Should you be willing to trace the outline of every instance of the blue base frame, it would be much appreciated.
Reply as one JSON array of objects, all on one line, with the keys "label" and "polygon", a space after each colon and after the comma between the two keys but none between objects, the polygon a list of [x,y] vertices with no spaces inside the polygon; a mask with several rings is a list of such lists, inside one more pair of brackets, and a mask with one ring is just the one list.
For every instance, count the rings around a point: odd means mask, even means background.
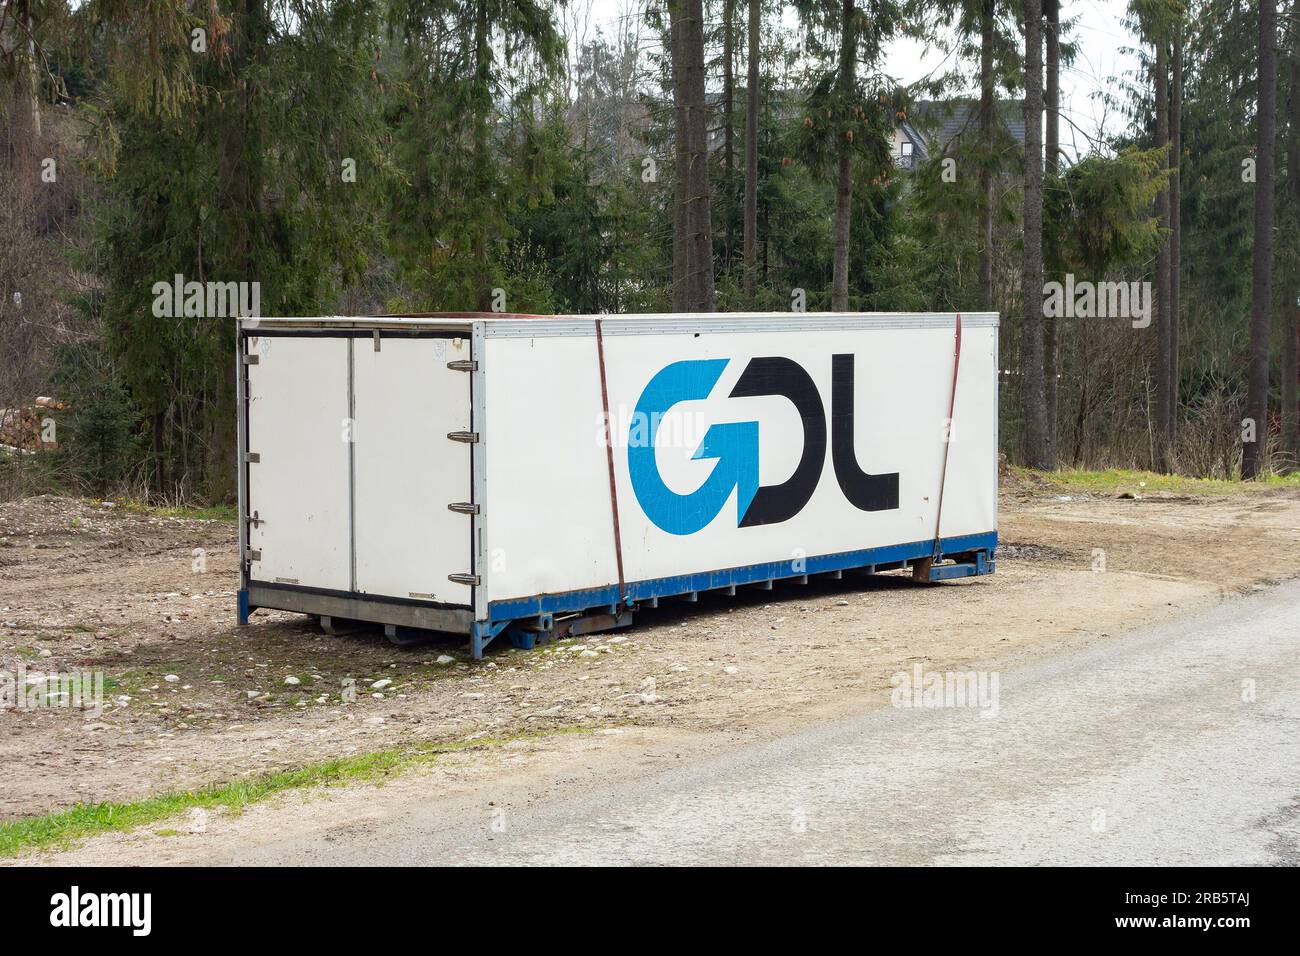
[{"label": "blue base frame", "polygon": [[[597,609],[613,611],[643,602],[655,603],[657,599],[721,589],[774,581],[848,570],[888,570],[933,557],[929,578],[930,582],[993,573],[998,536],[995,532],[944,538],[937,547],[933,539],[882,547],[677,576],[628,582],[621,596],[617,585],[493,602],[488,603],[488,620],[475,622],[471,635],[471,648],[474,658],[481,658],[484,650],[494,639],[521,621],[535,622],[558,613],[580,613]],[[531,646],[533,641],[524,634],[515,646]],[[945,558],[962,559],[946,564],[940,562]]]}]

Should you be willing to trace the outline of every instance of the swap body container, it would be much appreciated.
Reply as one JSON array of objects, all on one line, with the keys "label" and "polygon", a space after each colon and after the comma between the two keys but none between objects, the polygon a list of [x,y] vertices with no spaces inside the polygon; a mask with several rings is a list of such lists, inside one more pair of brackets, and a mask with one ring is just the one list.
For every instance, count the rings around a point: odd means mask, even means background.
[{"label": "swap body container", "polygon": [[464,315],[244,319],[239,328],[241,623],[258,607],[379,623],[395,641],[413,629],[466,633],[475,657],[500,634],[527,648],[538,638],[625,625],[635,610],[667,598],[817,575],[911,567],[915,578],[938,580],[992,572],[997,539],[997,314],[781,313],[562,317]]}]

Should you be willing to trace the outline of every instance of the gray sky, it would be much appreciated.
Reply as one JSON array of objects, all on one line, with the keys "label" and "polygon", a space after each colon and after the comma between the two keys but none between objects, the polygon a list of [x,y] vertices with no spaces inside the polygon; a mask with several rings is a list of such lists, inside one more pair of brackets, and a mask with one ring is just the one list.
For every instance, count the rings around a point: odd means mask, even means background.
[{"label": "gray sky", "polygon": [[[1108,86],[1108,80],[1136,69],[1138,58],[1122,49],[1138,47],[1138,41],[1122,23],[1128,0],[1062,0],[1062,19],[1075,21],[1072,36],[1079,49],[1074,66],[1062,72],[1062,113],[1067,122],[1061,123],[1062,146],[1071,153],[1087,152],[1089,136],[1097,137],[1099,131],[1114,134],[1123,130],[1126,120],[1113,112],[1108,113],[1094,95]],[[924,44],[910,39],[899,39],[888,46],[885,71],[904,83],[912,83],[943,67],[944,56],[935,50],[926,51]],[[617,23],[643,7],[646,0],[570,0],[571,6],[582,9],[590,2],[591,19],[590,30],[601,27],[607,35],[616,32]],[[787,22],[793,22],[793,13],[787,9]]]}]

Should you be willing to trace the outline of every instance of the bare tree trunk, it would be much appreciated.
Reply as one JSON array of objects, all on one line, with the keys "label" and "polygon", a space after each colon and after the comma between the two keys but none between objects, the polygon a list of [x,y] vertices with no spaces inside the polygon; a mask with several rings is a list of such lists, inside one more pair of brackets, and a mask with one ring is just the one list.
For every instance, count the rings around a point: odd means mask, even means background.
[{"label": "bare tree trunk", "polygon": [[[33,0],[14,0],[9,9],[0,14],[0,23],[5,29],[0,35],[0,53],[7,53],[13,68],[12,87],[3,87],[4,94],[12,97],[13,114],[10,123],[9,149],[34,154],[42,137],[42,120],[40,106],[40,86],[39,49],[35,41],[35,20],[31,10]],[[0,115],[9,117],[10,103],[0,103]],[[0,11],[6,4],[0,0]]]},{"label": "bare tree trunk", "polygon": [[[1156,307],[1157,345],[1156,350],[1155,469],[1164,472],[1170,471],[1170,397],[1172,376],[1170,365],[1170,250],[1169,243],[1170,201],[1169,188],[1165,184],[1157,196],[1157,209],[1161,237],[1156,266]],[[1168,43],[1163,34],[1157,33],[1155,39],[1156,51],[1153,82],[1155,105],[1155,145],[1164,150],[1160,163],[1161,172],[1168,169],[1169,124]]]},{"label": "bare tree trunk", "polygon": [[1243,444],[1242,477],[1255,480],[1263,475],[1268,432],[1268,414],[1272,277],[1272,240],[1274,193],[1274,171],[1273,152],[1275,140],[1276,105],[1276,0],[1259,0],[1259,102],[1257,120],[1257,134],[1252,301],[1247,417],[1254,420],[1255,440]]},{"label": "bare tree trunk", "polygon": [[[1047,182],[1053,187],[1059,172],[1060,146],[1059,126],[1060,112],[1059,72],[1060,68],[1060,41],[1059,0],[1045,0],[1046,27],[1045,138],[1045,167]],[[1056,461],[1058,453],[1058,385],[1060,369],[1059,350],[1059,329],[1056,317],[1044,317],[1045,380],[1044,385],[1047,448],[1050,459]],[[1055,258],[1055,249],[1051,248],[1051,259]]]},{"label": "bare tree trunk", "polygon": [[[475,175],[481,177],[487,168],[488,134],[488,114],[491,108],[490,79],[489,30],[487,0],[477,0],[475,27],[475,59],[476,63],[473,148],[475,160]],[[485,312],[491,310],[492,298],[491,280],[488,262],[488,225],[480,210],[480,221],[476,226],[472,244],[475,272],[476,310]],[[480,181],[477,199],[482,200],[484,187]]]},{"label": "bare tree trunk", "polygon": [[744,257],[745,265],[744,286],[747,297],[754,294],[757,276],[757,215],[759,74],[761,18],[761,0],[749,0],[748,15],[747,99],[746,103],[744,217]]},{"label": "bare tree trunk", "polygon": [[42,139],[42,122],[40,106],[40,84],[38,62],[38,53],[34,31],[34,22],[31,10],[32,0],[26,0],[25,9],[25,22],[28,41],[27,81],[33,145]]},{"label": "bare tree trunk", "polygon": [[682,1],[669,2],[671,71],[674,103],[675,135],[675,159],[672,307],[674,312],[687,311],[689,295],[687,276],[689,268],[688,184],[689,176],[689,144],[684,72],[683,22]]},{"label": "bare tree trunk", "polygon": [[1283,325],[1281,369],[1282,381],[1281,397],[1282,403],[1282,448],[1285,458],[1285,468],[1288,473],[1300,468],[1300,410],[1297,406],[1297,398],[1300,387],[1300,321],[1300,281],[1294,282],[1295,302],[1283,302]]},{"label": "bare tree trunk", "polygon": [[1172,175],[1170,183],[1170,276],[1169,323],[1170,330],[1169,353],[1170,377],[1168,418],[1171,449],[1176,448],[1178,425],[1180,373],[1181,277],[1181,194],[1183,63],[1184,44],[1183,27],[1181,23],[1176,27],[1173,39],[1172,78],[1170,97],[1170,130]]},{"label": "bare tree trunk", "polygon": [[[833,229],[833,264],[832,311],[848,311],[848,280],[853,183],[851,142],[841,136],[838,140],[838,162],[836,196]],[[855,84],[856,58],[856,19],[855,0],[843,0],[842,13],[839,82],[842,103],[847,103]]]},{"label": "bare tree trunk", "polygon": [[1058,174],[1060,165],[1060,96],[1059,77],[1061,52],[1060,39],[1059,0],[1043,0],[1045,19],[1045,33],[1046,66],[1044,91],[1045,103],[1045,144],[1044,159],[1046,174],[1053,176]]},{"label": "bare tree trunk", "polygon": [[[1300,263],[1293,278],[1293,299],[1283,302],[1284,321],[1282,355],[1282,402],[1283,448],[1291,471],[1300,466],[1300,341]],[[1290,132],[1288,147],[1288,182],[1293,199],[1293,208],[1300,221],[1300,4],[1293,3],[1291,31],[1292,41],[1289,102]]]},{"label": "bare tree trunk", "polygon": [[1023,439],[1026,464],[1047,470],[1053,467],[1046,441],[1045,405],[1043,374],[1043,333],[1042,320],[1043,284],[1042,235],[1042,117],[1043,113],[1042,14],[1041,0],[1025,0],[1025,101],[1024,110],[1025,132],[1025,164],[1023,212],[1024,240],[1022,287],[1023,308],[1022,373]]},{"label": "bare tree trunk", "polygon": [[735,90],[734,67],[734,0],[723,0],[723,132],[724,136],[723,157],[723,187],[725,202],[723,213],[725,218],[723,261],[728,268],[732,261],[733,246],[734,204],[734,108]]},{"label": "bare tree trunk", "polygon": [[683,86],[686,99],[686,116],[688,161],[686,222],[687,226],[688,258],[687,281],[689,311],[713,311],[715,295],[712,254],[710,187],[708,169],[708,112],[706,100],[703,0],[683,0],[682,40],[683,66]]},{"label": "bare tree trunk", "polygon": [[979,223],[980,245],[978,266],[979,270],[982,308],[989,311],[993,310],[993,176],[991,167],[993,150],[994,94],[993,57],[995,0],[983,0],[981,19],[981,54],[980,77],[981,88],[980,111],[980,137],[984,154],[980,170],[980,194]]}]

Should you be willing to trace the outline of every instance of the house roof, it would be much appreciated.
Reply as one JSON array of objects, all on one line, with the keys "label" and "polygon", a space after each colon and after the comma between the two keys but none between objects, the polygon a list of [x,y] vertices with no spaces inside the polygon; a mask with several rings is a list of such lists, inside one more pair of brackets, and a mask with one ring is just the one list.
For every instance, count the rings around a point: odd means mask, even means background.
[{"label": "house roof", "polygon": [[[922,140],[920,146],[926,154],[946,151],[953,142],[967,135],[977,135],[979,126],[979,103],[975,100],[960,99],[948,101],[922,101],[917,103],[912,111],[916,124],[903,123],[905,133],[915,141],[918,134]],[[995,111],[1004,128],[1018,144],[1024,145],[1025,129],[1022,103],[1018,100],[997,100],[995,104]]]}]

